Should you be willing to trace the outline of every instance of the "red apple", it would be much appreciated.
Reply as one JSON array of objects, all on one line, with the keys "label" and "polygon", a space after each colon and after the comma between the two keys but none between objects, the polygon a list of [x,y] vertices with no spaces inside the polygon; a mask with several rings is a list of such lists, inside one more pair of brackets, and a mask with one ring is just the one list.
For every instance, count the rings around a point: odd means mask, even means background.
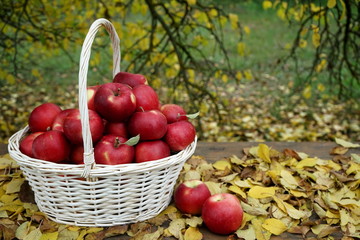
[{"label": "red apple", "polygon": [[167,130],[167,121],[165,116],[158,110],[149,110],[151,111],[135,112],[129,120],[127,128],[130,136],[140,135],[140,141],[151,140],[157,140],[162,138],[165,134]]},{"label": "red apple", "polygon": [[170,149],[169,147],[164,141],[160,140],[155,140],[153,141],[146,141],[138,143],[135,147],[135,162],[139,163],[149,161],[161,159],[170,156]]},{"label": "red apple", "polygon": [[148,85],[139,85],[133,88],[133,92],[136,98],[136,110],[139,111],[146,111],[150,110],[159,109],[159,101],[158,96],[154,89]]},{"label": "red apple", "polygon": [[76,109],[67,109],[62,111],[61,111],[55,118],[53,122],[52,127],[51,129],[54,130],[63,131],[63,126],[64,120],[69,114],[75,110]]},{"label": "red apple", "polygon": [[[80,114],[80,110],[76,109],[67,116],[64,120],[63,128],[66,136],[73,144],[83,144],[82,129]],[[94,111],[89,109],[89,114],[90,130],[92,138],[92,140],[94,143],[98,141],[102,136],[104,131],[104,126],[102,118]]]},{"label": "red apple", "polygon": [[168,127],[167,132],[165,136],[165,140],[170,147],[171,151],[180,151],[184,149],[195,140],[196,132],[195,128],[190,122],[186,121],[178,121],[180,122],[176,122],[169,124],[168,123]]},{"label": "red apple", "polygon": [[126,138],[128,138],[128,134],[126,126],[126,123],[122,122],[107,122],[105,125],[105,134],[111,134],[119,136]]},{"label": "red apple", "polygon": [[200,215],[202,211],[203,204],[211,195],[211,194],[206,184],[199,180],[187,180],[180,184],[176,189],[174,195],[174,200],[176,206],[181,212],[196,215]]},{"label": "red apple", "polygon": [[84,148],[82,144],[80,144],[72,147],[69,158],[70,162],[70,163],[79,164],[84,164],[83,155],[84,157]]},{"label": "red apple", "polygon": [[63,132],[54,130],[50,130],[36,137],[33,142],[32,149],[33,156],[38,159],[40,159],[56,163],[61,162],[67,159],[69,155],[70,151],[70,144],[66,138]]},{"label": "red apple", "polygon": [[133,162],[134,158],[134,147],[123,143],[125,143],[128,140],[120,136],[112,135],[105,135],[96,145],[94,151],[95,156],[95,160],[97,164],[105,164],[109,165],[124,164]]},{"label": "red apple", "polygon": [[97,91],[95,95],[94,102],[95,108],[98,113],[109,122],[122,122],[128,119],[136,109],[136,98],[132,91],[131,87],[127,85],[119,83],[106,83],[101,86]]},{"label": "red apple", "polygon": [[101,86],[102,85],[94,85],[96,86],[91,86],[87,87],[87,101],[88,109],[94,110],[95,111],[94,101],[94,97],[96,92]]},{"label": "red apple", "polygon": [[231,194],[227,193],[221,193],[213,195],[206,200],[203,206],[202,211],[202,217],[205,224],[209,230],[215,233],[220,234],[229,234],[237,230],[241,225],[243,218],[243,210],[241,206],[240,202],[237,197]]},{"label": "red apple", "polygon": [[113,80],[113,82],[118,83],[126,84],[133,88],[134,87],[140,85],[147,85],[148,83],[146,77],[140,74],[136,74],[125,72],[118,72],[120,73],[116,74]]},{"label": "red apple", "polygon": [[24,154],[28,156],[33,158],[34,157],[32,153],[32,147],[34,139],[38,136],[44,133],[45,132],[34,132],[36,133],[31,133],[22,139],[19,146],[20,151]]},{"label": "red apple", "polygon": [[58,114],[62,111],[60,107],[58,105],[51,103],[45,103],[40,105],[33,109],[33,110],[30,114],[28,121],[28,124],[31,132],[44,132],[48,130],[50,130],[54,120]]},{"label": "red apple", "polygon": [[189,119],[187,118],[185,110],[180,106],[176,104],[164,104],[166,105],[162,105],[160,110],[166,117],[169,124],[175,122]]}]

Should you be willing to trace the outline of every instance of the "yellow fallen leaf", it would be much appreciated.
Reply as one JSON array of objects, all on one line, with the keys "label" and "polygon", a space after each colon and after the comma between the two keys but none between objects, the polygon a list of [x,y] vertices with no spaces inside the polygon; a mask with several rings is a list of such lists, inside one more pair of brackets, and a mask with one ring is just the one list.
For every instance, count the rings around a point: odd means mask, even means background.
[{"label": "yellow fallen leaf", "polygon": [[269,147],[265,144],[259,144],[258,149],[258,156],[263,160],[268,163],[271,163],[270,155],[270,151]]},{"label": "yellow fallen leaf", "polygon": [[57,240],[58,238],[59,232],[53,232],[51,233],[46,233],[42,234],[41,238],[39,239],[42,240]]},{"label": "yellow fallen leaf", "polygon": [[203,222],[202,218],[197,216],[193,216],[190,218],[186,218],[185,221],[186,225],[188,225],[192,227],[196,227],[201,225]]},{"label": "yellow fallen leaf", "polygon": [[287,227],[281,220],[273,218],[267,218],[269,219],[265,219],[264,223],[262,225],[263,228],[267,230],[271,233],[277,235],[279,235],[287,230]]},{"label": "yellow fallen leaf", "polygon": [[269,240],[271,236],[271,233],[268,231],[263,231],[262,224],[264,220],[264,218],[261,218],[257,217],[259,218],[254,218],[251,222],[253,226],[255,231],[255,235],[257,240]]},{"label": "yellow fallen leaf", "polygon": [[23,178],[15,178],[11,180],[7,185],[6,190],[6,194],[8,194],[15,193],[20,191],[20,188],[23,183],[26,180]]},{"label": "yellow fallen leaf", "polygon": [[239,187],[235,185],[231,185],[232,186],[228,187],[228,190],[235,193],[239,195],[243,198],[246,199],[246,193],[239,188]]},{"label": "yellow fallen leaf", "polygon": [[42,236],[42,234],[39,228],[37,228],[33,230],[26,235],[23,239],[24,240],[40,240]]},{"label": "yellow fallen leaf", "polygon": [[267,187],[255,186],[251,188],[250,189],[248,193],[248,197],[249,196],[253,198],[265,198],[274,196],[276,191],[279,188],[275,187]]},{"label": "yellow fallen leaf", "polygon": [[220,185],[220,183],[216,183],[211,181],[205,181],[204,183],[206,184],[208,188],[212,195],[214,194],[221,193],[222,193],[221,183]]},{"label": "yellow fallen leaf", "polygon": [[354,163],[350,163],[350,167],[346,170],[346,174],[349,175],[353,173],[357,173],[360,172],[360,164]]},{"label": "yellow fallen leaf", "polygon": [[216,161],[213,165],[214,168],[218,170],[225,170],[226,168],[231,169],[231,163],[229,161],[225,160],[218,160],[220,161]]},{"label": "yellow fallen leaf", "polygon": [[172,205],[169,205],[166,209],[161,212],[160,215],[164,215],[172,213],[176,213],[178,211],[176,207]]},{"label": "yellow fallen leaf", "polygon": [[281,177],[280,181],[283,186],[289,189],[296,189],[298,185],[299,185],[297,181],[290,172],[286,170],[282,170],[280,174],[281,176]]},{"label": "yellow fallen leaf", "polygon": [[305,167],[312,167],[316,165],[317,163],[317,159],[315,158],[306,158],[302,160],[295,166],[297,167],[295,168],[302,169]]},{"label": "yellow fallen leaf", "polygon": [[198,228],[194,227],[189,227],[185,232],[184,236],[184,240],[201,240],[203,238],[203,234],[200,232]]},{"label": "yellow fallen leaf", "polygon": [[335,138],[335,142],[339,145],[340,145],[346,148],[356,148],[360,147],[360,144],[355,144],[345,140],[339,138]]},{"label": "yellow fallen leaf", "polygon": [[179,239],[182,234],[181,232],[185,227],[185,219],[175,219],[171,221],[169,227],[167,228],[168,230],[172,235],[173,236]]},{"label": "yellow fallen leaf", "polygon": [[160,239],[160,236],[164,233],[164,229],[161,227],[159,227],[155,232],[144,234],[146,235],[143,235],[141,239],[144,240],[156,240]]},{"label": "yellow fallen leaf", "polygon": [[253,226],[250,225],[248,229],[239,229],[234,233],[240,238],[242,238],[246,240],[256,240],[255,230],[254,230]]},{"label": "yellow fallen leaf", "polygon": [[305,197],[305,198],[309,196],[305,193],[305,192],[292,189],[290,189],[290,193],[296,197]]}]

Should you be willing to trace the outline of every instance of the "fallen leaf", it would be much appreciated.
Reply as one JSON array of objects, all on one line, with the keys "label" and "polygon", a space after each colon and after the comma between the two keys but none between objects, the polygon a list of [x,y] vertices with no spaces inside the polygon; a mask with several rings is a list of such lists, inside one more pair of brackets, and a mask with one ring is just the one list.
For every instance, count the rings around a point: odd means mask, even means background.
[{"label": "fallen leaf", "polygon": [[222,171],[227,169],[231,169],[231,163],[229,161],[225,160],[220,160],[216,161],[213,165],[214,168],[218,170],[222,170]]},{"label": "fallen leaf", "polygon": [[333,148],[332,149],[330,153],[332,155],[342,155],[347,153],[349,149],[350,148],[347,148],[342,146],[338,146]]},{"label": "fallen leaf", "polygon": [[267,218],[262,225],[263,228],[267,230],[271,233],[277,235],[279,235],[287,230],[287,227],[281,220],[273,218]]},{"label": "fallen leaf", "polygon": [[253,227],[253,226],[250,225],[247,229],[239,229],[235,232],[236,234],[239,238],[243,238],[245,240],[256,240],[256,236],[255,231]]},{"label": "fallen leaf", "polygon": [[275,187],[267,187],[255,186],[249,189],[248,196],[255,198],[265,198],[274,196],[276,191],[279,188]]},{"label": "fallen leaf", "polygon": [[348,148],[356,148],[360,147],[360,144],[355,144],[345,140],[339,138],[335,138],[335,142],[343,147]]},{"label": "fallen leaf", "polygon": [[203,234],[200,232],[198,228],[194,227],[190,227],[185,231],[184,238],[186,240],[201,240],[203,238]]},{"label": "fallen leaf", "polygon": [[263,160],[268,163],[271,163],[270,154],[270,148],[265,144],[259,144],[258,149],[258,156]]}]

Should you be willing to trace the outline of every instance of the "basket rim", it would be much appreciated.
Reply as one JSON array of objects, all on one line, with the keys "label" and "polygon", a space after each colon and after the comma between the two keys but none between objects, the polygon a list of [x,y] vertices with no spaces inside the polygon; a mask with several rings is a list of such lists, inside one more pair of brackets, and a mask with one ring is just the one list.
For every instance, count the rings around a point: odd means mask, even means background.
[{"label": "basket rim", "polygon": [[[194,153],[197,143],[197,137],[196,135],[194,141],[183,150],[168,157],[151,161],[139,163],[134,163],[112,165],[100,164],[96,164],[94,168],[90,170],[90,177],[95,177],[100,174],[102,176],[112,174],[115,172],[121,172],[125,173],[134,172],[141,172],[154,170],[160,168],[169,167],[180,162],[184,159],[188,159]],[[21,166],[30,166],[34,168],[48,172],[59,172],[68,174],[81,175],[83,172],[85,164],[77,164],[55,163],[30,157],[22,153],[19,148],[20,141],[29,131],[29,127],[28,125],[14,134],[8,139],[8,151],[11,157]]]}]

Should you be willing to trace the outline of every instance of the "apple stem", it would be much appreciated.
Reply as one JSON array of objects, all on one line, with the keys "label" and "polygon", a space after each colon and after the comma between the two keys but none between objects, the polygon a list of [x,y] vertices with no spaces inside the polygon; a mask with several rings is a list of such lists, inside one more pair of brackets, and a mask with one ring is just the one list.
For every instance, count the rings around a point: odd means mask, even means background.
[{"label": "apple stem", "polygon": [[118,137],[116,137],[114,145],[115,148],[118,148],[121,144],[121,143]]},{"label": "apple stem", "polygon": [[146,112],[145,111],[141,105],[139,108],[142,112]]},{"label": "apple stem", "polygon": [[120,94],[120,90],[121,92],[120,88],[118,88],[116,94],[115,92],[115,96],[119,96]]}]

